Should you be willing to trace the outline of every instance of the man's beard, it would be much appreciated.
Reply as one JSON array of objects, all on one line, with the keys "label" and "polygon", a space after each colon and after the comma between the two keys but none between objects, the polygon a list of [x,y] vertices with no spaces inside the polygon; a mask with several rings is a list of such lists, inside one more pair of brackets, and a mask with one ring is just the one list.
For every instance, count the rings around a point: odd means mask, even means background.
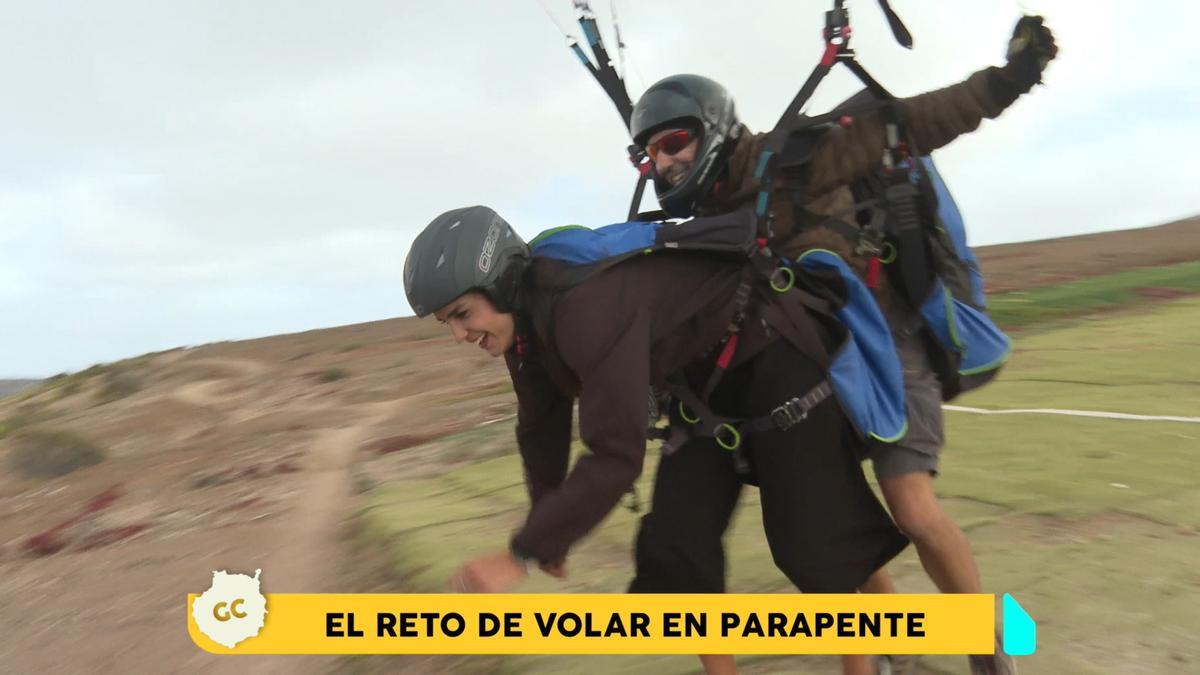
[{"label": "man's beard", "polygon": [[684,179],[690,170],[692,166],[672,165],[662,177],[673,187],[679,185]]}]

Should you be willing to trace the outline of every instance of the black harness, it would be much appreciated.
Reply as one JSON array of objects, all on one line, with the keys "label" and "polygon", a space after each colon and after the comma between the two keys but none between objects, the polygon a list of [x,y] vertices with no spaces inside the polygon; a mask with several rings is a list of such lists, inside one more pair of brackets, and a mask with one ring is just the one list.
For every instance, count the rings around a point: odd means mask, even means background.
[{"label": "black harness", "polygon": [[[855,232],[855,251],[871,260],[870,273],[877,277],[882,264],[899,259],[906,298],[923,298],[932,283],[918,199],[918,185],[928,185],[928,180],[913,180],[912,172],[921,172],[894,97],[857,62],[849,43],[852,32],[844,0],[834,0],[834,8],[825,13],[825,49],[819,62],[765,140],[753,174],[760,187],[754,210],[757,249],[750,253],[747,270],[737,290],[735,311],[704,389],[699,395],[680,378],[669,380],[667,390],[679,407],[670,418],[683,421],[664,428],[653,426],[660,416],[652,394],[648,437],[664,441],[663,451],[668,453],[694,438],[711,438],[723,448],[735,453],[740,470],[749,468],[741,452],[743,436],[769,430],[784,431],[805,420],[811,410],[834,394],[832,384],[826,379],[804,394],[780,403],[769,415],[752,419],[738,419],[716,414],[707,402],[736,356],[747,314],[779,311],[753,301],[754,286],[765,281],[775,293],[795,293],[807,308],[831,314],[831,302],[796,286],[796,275],[788,263],[773,253],[767,245],[773,234],[773,214],[769,209],[772,187],[780,169],[805,164],[813,144],[793,142],[835,122],[847,123],[853,115],[878,110],[885,116],[888,141],[883,160],[887,179],[855,209],[868,211],[865,224]],[[580,23],[597,63],[592,62],[573,39],[569,46],[614,103],[628,130],[633,109],[623,81],[611,62],[587,2],[576,1]],[[840,62],[865,84],[870,96],[822,115],[810,117],[799,113],[823,79]],[[628,157],[639,173],[627,220],[658,220],[663,212],[638,213],[638,209],[652,166],[642,147],[630,145]],[[893,33],[900,45],[911,49],[912,37],[886,0],[879,0]],[[783,335],[807,353],[824,354],[824,344],[812,345],[811,336]],[[785,318],[771,322],[773,327],[789,325]]]}]

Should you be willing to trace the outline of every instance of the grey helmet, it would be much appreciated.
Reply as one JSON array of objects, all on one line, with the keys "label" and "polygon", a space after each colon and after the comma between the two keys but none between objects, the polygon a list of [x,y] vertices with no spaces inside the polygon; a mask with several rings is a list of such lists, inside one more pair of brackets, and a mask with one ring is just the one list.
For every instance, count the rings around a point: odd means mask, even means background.
[{"label": "grey helmet", "polygon": [[447,305],[461,295],[472,290],[482,291],[501,313],[513,311],[519,284],[530,258],[529,248],[511,226],[492,209],[482,206],[474,206],[448,211],[435,218],[414,241],[404,264],[404,282],[407,299],[418,317],[423,317]]},{"label": "grey helmet", "polygon": [[655,173],[654,177],[657,196],[662,209],[671,216],[686,217],[693,215],[694,205],[708,194],[719,176],[741,130],[735,112],[733,101],[724,87],[712,80],[698,75],[682,74],[665,78],[652,85],[639,99],[633,109],[631,120],[631,133],[636,144],[643,147],[651,135],[664,128],[689,127],[701,131],[700,146],[689,174],[677,185],[673,186]]}]

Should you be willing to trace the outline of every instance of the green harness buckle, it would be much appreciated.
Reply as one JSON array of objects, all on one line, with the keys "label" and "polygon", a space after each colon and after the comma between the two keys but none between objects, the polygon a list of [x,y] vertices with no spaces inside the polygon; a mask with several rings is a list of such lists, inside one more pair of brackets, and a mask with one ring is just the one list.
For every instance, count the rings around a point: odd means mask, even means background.
[{"label": "green harness buckle", "polygon": [[697,424],[700,420],[699,415],[693,418],[689,416],[687,408],[681,400],[679,403],[679,412],[682,419],[686,422],[690,424]]},{"label": "green harness buckle", "polygon": [[741,441],[741,436],[737,428],[727,423],[723,423],[714,429],[713,434],[714,438],[719,446],[728,451],[735,451],[740,447]]},{"label": "green harness buckle", "polygon": [[[783,293],[788,291],[794,286],[795,280],[795,273],[788,267],[778,267],[772,273],[770,279],[770,285],[773,290],[779,293]],[[786,279],[786,282],[779,281],[781,277]]]}]

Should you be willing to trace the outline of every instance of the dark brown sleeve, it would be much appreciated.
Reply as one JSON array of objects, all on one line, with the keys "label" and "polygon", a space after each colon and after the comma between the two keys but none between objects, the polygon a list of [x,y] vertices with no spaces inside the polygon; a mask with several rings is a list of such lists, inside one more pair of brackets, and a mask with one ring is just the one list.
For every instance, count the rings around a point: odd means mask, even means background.
[{"label": "dark brown sleeve", "polygon": [[581,436],[588,450],[578,460],[561,486],[546,493],[532,508],[525,525],[513,538],[513,547],[544,562],[563,559],[570,547],[600,523],[612,510],[641,473],[646,446],[646,394],[649,384],[650,322],[641,311],[621,322],[618,314],[586,301],[574,304],[585,309],[565,312],[556,319],[557,340],[563,360],[579,378],[581,390],[579,402]]},{"label": "dark brown sleeve", "polygon": [[523,463],[526,483],[532,503],[536,504],[548,491],[560,485],[565,477],[569,458],[573,401],[558,390],[540,362],[535,359],[521,360],[510,354],[506,359],[518,401],[516,433],[520,455]]},{"label": "dark brown sleeve", "polygon": [[[984,118],[995,118],[1014,101],[1018,93],[1002,76],[999,68],[990,67],[975,73],[963,82],[898,101],[905,117],[916,148],[923,154],[927,154],[976,129]],[[847,128],[835,127],[825,134],[815,152],[808,175],[807,198],[815,198],[835,188],[868,176],[880,167],[886,143],[884,123],[880,113],[872,112],[855,117],[852,125]]]}]

